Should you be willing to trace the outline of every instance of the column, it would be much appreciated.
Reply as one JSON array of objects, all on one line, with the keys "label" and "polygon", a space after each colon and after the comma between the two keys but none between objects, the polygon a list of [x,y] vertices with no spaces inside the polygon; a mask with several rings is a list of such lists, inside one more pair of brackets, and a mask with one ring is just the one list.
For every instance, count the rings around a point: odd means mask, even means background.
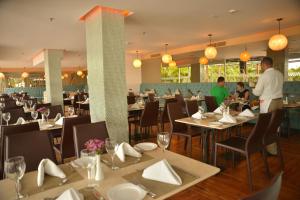
[{"label": "column", "polygon": [[194,63],[196,64],[191,64],[191,81],[192,83],[196,82],[200,82],[200,64],[198,63]]},{"label": "column", "polygon": [[45,69],[46,89],[46,94],[47,102],[49,102],[53,105],[63,105],[62,83],[61,76],[61,60],[63,57],[63,50],[47,49],[45,50],[44,51],[44,63]]},{"label": "column", "polygon": [[267,50],[267,56],[272,58],[273,60],[273,67],[281,72],[284,76],[284,80],[287,81],[288,79],[288,48],[283,49],[285,50],[278,51],[274,51],[269,48]]},{"label": "column", "polygon": [[87,65],[88,73],[88,82],[90,105],[91,122],[106,121],[107,126],[110,137],[115,139],[119,142],[128,141],[127,101],[126,94],[127,96],[125,73],[125,62],[124,19],[124,15],[113,9],[98,7],[98,9],[92,9],[93,13],[88,13],[84,19],[86,30]]}]

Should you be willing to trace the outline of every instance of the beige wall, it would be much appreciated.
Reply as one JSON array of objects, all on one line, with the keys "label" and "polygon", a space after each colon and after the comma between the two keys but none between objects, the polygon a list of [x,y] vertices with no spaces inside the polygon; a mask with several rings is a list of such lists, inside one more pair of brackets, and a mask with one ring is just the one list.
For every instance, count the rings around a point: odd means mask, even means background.
[{"label": "beige wall", "polygon": [[[126,78],[127,90],[130,89],[131,89],[135,92],[138,92],[141,82],[142,78],[141,77],[141,68],[138,69],[133,67],[132,63],[136,56],[137,55],[126,54],[125,61],[126,59]],[[143,65],[142,68],[144,67]]]},{"label": "beige wall", "polygon": [[159,58],[143,60],[142,68],[141,72],[142,76],[142,83],[159,83],[161,82],[160,78],[161,74],[160,73],[161,59],[159,56]]}]

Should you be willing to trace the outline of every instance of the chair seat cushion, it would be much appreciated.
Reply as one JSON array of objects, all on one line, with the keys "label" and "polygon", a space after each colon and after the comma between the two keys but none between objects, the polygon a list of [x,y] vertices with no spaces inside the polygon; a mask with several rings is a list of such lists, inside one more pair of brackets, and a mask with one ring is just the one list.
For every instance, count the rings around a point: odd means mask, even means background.
[{"label": "chair seat cushion", "polygon": [[241,151],[245,151],[246,138],[245,140],[245,138],[237,137],[232,137],[228,139],[223,141],[217,142],[216,141],[216,145],[231,149]]}]

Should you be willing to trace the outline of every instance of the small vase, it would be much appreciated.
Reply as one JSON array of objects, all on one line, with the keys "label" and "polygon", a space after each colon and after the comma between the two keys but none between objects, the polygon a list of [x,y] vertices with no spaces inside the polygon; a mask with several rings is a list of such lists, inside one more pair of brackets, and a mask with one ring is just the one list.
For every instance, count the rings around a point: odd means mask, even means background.
[{"label": "small vase", "polygon": [[100,154],[96,154],[96,162],[95,177],[95,181],[100,181],[104,179],[104,176],[101,165],[101,156]]}]

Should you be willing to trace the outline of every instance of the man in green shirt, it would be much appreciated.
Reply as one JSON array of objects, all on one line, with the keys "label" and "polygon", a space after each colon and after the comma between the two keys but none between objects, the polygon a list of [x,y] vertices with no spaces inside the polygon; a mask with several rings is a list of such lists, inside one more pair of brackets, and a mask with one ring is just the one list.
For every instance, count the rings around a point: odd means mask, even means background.
[{"label": "man in green shirt", "polygon": [[219,77],[217,80],[217,85],[216,85],[212,88],[210,92],[212,96],[214,96],[216,99],[216,101],[218,105],[219,107],[220,105],[229,95],[227,88],[224,87],[225,83],[225,78],[223,77]]}]

